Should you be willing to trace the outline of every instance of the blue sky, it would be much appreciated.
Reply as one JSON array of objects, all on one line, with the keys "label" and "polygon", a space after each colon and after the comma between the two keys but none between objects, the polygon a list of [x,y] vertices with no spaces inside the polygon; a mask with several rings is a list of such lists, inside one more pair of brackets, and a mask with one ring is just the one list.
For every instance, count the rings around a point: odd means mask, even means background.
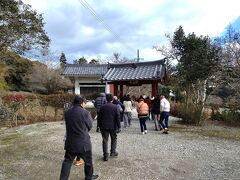
[{"label": "blue sky", "polygon": [[[45,25],[45,29],[51,40],[51,50],[52,58],[58,59],[61,53],[64,52],[69,63],[83,56],[87,59],[98,58],[109,60],[115,51],[120,53],[122,57],[126,57],[130,59],[136,58],[138,48],[140,51],[140,56],[145,61],[156,60],[162,58],[161,54],[155,51],[152,47],[155,45],[167,45],[165,34],[172,34],[180,24],[186,33],[194,32],[199,35],[214,37],[222,33],[228,24],[235,21],[240,15],[239,6],[240,8],[240,0],[144,0],[48,0],[24,0],[25,3],[32,5],[32,8],[43,14]],[[89,9],[85,7],[86,2],[97,16],[92,15]]]}]

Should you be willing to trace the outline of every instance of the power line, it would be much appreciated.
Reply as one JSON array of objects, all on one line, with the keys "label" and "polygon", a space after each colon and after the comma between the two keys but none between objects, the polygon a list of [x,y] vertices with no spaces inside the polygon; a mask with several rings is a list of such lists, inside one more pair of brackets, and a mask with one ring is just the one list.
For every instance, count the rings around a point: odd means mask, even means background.
[{"label": "power line", "polygon": [[84,0],[79,0],[79,1],[83,7],[87,9],[96,19],[98,21],[103,25],[105,29],[111,33],[115,39],[115,40],[119,41],[124,45],[126,49],[130,51],[131,48],[132,51],[131,52],[135,51],[136,50],[131,47],[125,44],[125,42],[123,42],[123,41],[120,37],[120,36],[115,33],[110,26],[107,25],[102,17],[100,17],[96,11],[89,5],[89,3]]}]

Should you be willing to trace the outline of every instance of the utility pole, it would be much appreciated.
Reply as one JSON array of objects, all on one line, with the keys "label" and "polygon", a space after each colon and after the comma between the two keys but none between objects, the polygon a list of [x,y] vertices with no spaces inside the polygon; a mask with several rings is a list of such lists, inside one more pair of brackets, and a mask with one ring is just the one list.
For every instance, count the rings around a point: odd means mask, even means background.
[{"label": "utility pole", "polygon": [[140,58],[139,53],[139,49],[137,49],[137,58],[134,59],[138,61],[136,62],[140,62],[140,60],[144,60],[144,58]]},{"label": "utility pole", "polygon": [[139,53],[139,49],[137,49],[137,62],[141,61],[140,60]]}]

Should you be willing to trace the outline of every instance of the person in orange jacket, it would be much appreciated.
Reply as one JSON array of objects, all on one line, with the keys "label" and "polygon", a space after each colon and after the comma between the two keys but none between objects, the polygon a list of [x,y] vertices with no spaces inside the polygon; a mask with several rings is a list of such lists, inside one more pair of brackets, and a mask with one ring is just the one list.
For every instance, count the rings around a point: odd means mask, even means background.
[{"label": "person in orange jacket", "polygon": [[143,98],[141,98],[140,97],[139,102],[137,106],[138,117],[140,122],[140,127],[142,135],[143,134],[147,134],[146,120],[150,117],[148,116],[149,112],[149,108],[147,104],[145,103]]}]

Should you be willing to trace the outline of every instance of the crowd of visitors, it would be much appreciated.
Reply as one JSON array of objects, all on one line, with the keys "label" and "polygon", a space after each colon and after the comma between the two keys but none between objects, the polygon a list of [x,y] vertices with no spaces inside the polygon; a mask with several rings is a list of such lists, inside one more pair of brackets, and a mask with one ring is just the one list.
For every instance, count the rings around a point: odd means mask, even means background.
[{"label": "crowd of visitors", "polygon": [[[116,96],[112,96],[112,94],[101,93],[96,99],[94,103],[97,114],[97,132],[101,132],[102,140],[103,160],[108,161],[109,156],[108,143],[109,135],[111,139],[110,148],[110,156],[114,157],[118,157],[117,146],[117,136],[123,129],[131,126],[132,118],[132,111],[134,108],[137,110],[141,134],[147,134],[146,120],[153,120],[156,131],[163,130],[163,134],[168,134],[168,124],[170,108],[170,102],[162,95],[158,95],[154,98],[150,98],[145,96],[141,96],[138,98],[130,98],[130,95],[125,95],[120,99]],[[65,154],[62,166],[60,177],[61,180],[67,180],[69,177],[71,167],[75,158],[77,158],[74,164],[77,165],[84,164],[85,180],[90,180],[97,179],[99,175],[94,175],[93,172],[92,153],[91,144],[89,133],[92,127],[93,118],[92,118],[90,113],[84,107],[87,100],[81,96],[76,96],[73,102],[73,106],[64,113],[66,127],[65,146]]]}]

